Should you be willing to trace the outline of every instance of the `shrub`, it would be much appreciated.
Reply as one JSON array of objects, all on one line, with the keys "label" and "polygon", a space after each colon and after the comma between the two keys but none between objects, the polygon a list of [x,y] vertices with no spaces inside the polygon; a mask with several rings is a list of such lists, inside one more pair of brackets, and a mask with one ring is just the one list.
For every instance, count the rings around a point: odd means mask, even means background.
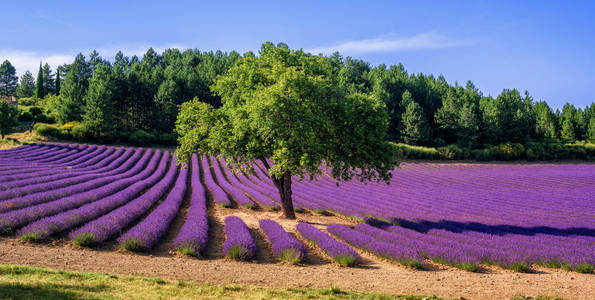
[{"label": "shrub", "polygon": [[29,122],[33,120],[34,118],[32,114],[28,111],[18,109],[20,110],[18,118],[18,121],[25,122]]},{"label": "shrub", "polygon": [[140,146],[144,146],[152,144],[155,140],[155,136],[152,134],[141,129],[139,129],[135,131],[129,136],[129,142],[135,145]]},{"label": "shrub", "polygon": [[36,103],[36,99],[31,97],[28,97],[24,98],[20,98],[18,99],[18,103],[21,105],[29,106],[37,104]]}]

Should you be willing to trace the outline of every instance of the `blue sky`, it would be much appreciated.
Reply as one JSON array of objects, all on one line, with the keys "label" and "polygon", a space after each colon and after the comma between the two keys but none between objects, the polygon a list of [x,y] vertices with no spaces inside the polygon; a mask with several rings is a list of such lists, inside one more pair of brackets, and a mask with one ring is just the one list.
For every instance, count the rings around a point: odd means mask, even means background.
[{"label": "blue sky", "polygon": [[595,1],[292,1],[285,4],[281,1],[213,1],[206,3],[193,1],[2,1],[3,15],[10,18],[0,18],[0,60],[9,59],[21,74],[28,69],[36,73],[40,59],[54,66],[70,61],[78,51],[87,54],[95,48],[105,57],[111,57],[120,49],[128,55],[144,53],[149,46],[161,50],[170,47],[244,52],[258,49],[264,41],[285,42],[291,47],[326,53],[338,50],[344,55],[363,59],[374,65],[403,63],[409,72],[443,74],[450,83],[472,80],[485,94],[495,96],[504,88],[527,90],[538,100],[545,100],[555,108],[560,108],[566,101],[582,107],[595,101]]}]

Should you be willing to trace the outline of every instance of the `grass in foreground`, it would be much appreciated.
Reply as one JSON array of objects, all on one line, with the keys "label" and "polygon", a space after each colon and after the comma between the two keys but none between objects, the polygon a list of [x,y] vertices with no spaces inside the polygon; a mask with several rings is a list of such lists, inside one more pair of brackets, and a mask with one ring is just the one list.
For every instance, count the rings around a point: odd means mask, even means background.
[{"label": "grass in foreground", "polygon": [[182,281],[172,281],[155,278],[66,271],[15,265],[0,265],[0,299],[195,299],[202,298],[217,299],[221,298],[236,299],[302,299],[306,298],[327,299],[441,299],[434,296],[430,297],[351,292],[341,290],[337,288],[325,289],[300,289],[296,288],[278,289],[238,285],[229,285],[195,284]]}]

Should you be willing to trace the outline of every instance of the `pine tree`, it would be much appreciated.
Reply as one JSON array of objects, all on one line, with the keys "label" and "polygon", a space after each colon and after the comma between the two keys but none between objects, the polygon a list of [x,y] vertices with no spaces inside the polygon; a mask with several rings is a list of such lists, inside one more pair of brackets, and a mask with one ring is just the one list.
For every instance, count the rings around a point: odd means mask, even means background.
[{"label": "pine tree", "polygon": [[60,69],[57,69],[56,75],[55,88],[55,94],[58,95],[60,94],[61,82],[60,73]]},{"label": "pine tree", "polygon": [[43,85],[44,97],[49,94],[55,94],[55,82],[50,65],[47,63],[45,63],[42,70],[43,70]]},{"label": "pine tree", "polygon": [[562,140],[569,142],[571,142],[575,141],[575,137],[576,138],[574,125],[571,119],[568,118],[563,121],[561,131],[561,136]]},{"label": "pine tree", "polygon": [[587,140],[592,143],[595,143],[595,118],[591,117],[589,122],[587,132]]},{"label": "pine tree", "polygon": [[116,86],[114,81],[114,77],[111,72],[111,68],[105,65],[100,65],[94,70],[94,74],[89,80],[89,87],[85,97],[85,107],[83,120],[88,129],[88,133],[94,137],[99,139],[103,139],[113,137],[115,129],[114,123],[115,115],[113,98],[115,94],[115,90]]},{"label": "pine tree", "polygon": [[411,101],[407,106],[402,118],[403,125],[401,134],[402,134],[404,142],[408,144],[421,145],[427,143],[430,137],[430,129],[422,108],[417,102]]},{"label": "pine tree", "polygon": [[0,96],[14,96],[18,85],[18,78],[16,75],[16,70],[14,66],[6,59],[0,66]]},{"label": "pine tree", "polygon": [[35,98],[39,99],[43,99],[45,95],[44,88],[43,71],[41,61],[37,77],[35,92],[34,94]]},{"label": "pine tree", "polygon": [[16,95],[19,99],[20,98],[32,97],[34,93],[35,89],[35,80],[33,76],[30,71],[26,71],[22,76],[20,82],[20,83],[16,91]]}]

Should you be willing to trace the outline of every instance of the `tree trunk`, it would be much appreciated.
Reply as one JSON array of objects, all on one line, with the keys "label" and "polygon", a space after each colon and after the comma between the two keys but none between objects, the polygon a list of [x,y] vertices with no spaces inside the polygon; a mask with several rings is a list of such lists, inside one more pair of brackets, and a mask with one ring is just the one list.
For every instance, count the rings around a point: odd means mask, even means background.
[{"label": "tree trunk", "polygon": [[[278,190],[280,195],[282,212],[284,218],[290,219],[294,219],[296,218],[292,200],[292,191],[291,187],[292,183],[291,174],[290,172],[285,172],[281,178],[273,175],[270,175],[271,178]],[[261,159],[268,171],[270,167],[266,159]]]},{"label": "tree trunk", "polygon": [[292,201],[292,194],[291,183],[292,185],[291,174],[288,173],[290,172],[286,172],[280,181],[280,185],[277,186],[280,193],[282,208],[283,217],[289,219],[294,219],[296,218]]}]

